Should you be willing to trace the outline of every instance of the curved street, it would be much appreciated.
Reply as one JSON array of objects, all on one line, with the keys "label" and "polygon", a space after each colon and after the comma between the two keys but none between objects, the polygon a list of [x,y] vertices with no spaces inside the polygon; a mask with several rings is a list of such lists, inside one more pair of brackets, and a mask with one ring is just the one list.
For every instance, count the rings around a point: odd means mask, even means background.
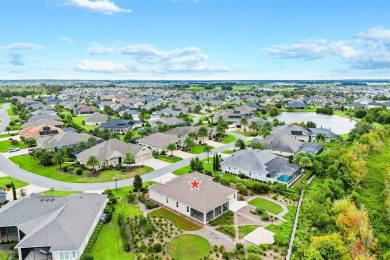
[{"label": "curved street", "polygon": [[[90,190],[102,190],[110,188],[115,188],[115,182],[95,183],[72,183],[59,181],[39,175],[23,170],[0,154],[0,171],[9,176],[38,186],[50,189],[61,190],[87,191]],[[183,160],[143,175],[142,176],[143,181],[148,181],[183,167],[189,165],[191,158],[198,157],[201,159],[207,158],[207,153],[202,153]],[[9,104],[3,106],[2,110],[0,112],[2,122],[8,122],[7,125],[3,124],[0,129],[1,134],[10,121],[7,111]],[[212,151],[209,155],[216,153],[220,153],[223,151],[234,148],[234,142],[229,144],[223,145],[212,150]],[[133,178],[117,181],[118,187],[123,187],[132,185],[133,181]],[[229,133],[237,138],[240,138],[246,141],[245,137],[238,134],[229,132]]]}]

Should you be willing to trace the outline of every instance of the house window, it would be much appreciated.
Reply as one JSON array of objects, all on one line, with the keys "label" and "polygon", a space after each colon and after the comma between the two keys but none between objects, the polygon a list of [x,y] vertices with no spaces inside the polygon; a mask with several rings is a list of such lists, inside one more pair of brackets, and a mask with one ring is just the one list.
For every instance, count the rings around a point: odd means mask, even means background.
[{"label": "house window", "polygon": [[72,258],[75,259],[76,257],[76,251],[72,251]]},{"label": "house window", "polygon": [[166,197],[166,203],[170,202],[169,201],[168,197]]},{"label": "house window", "polygon": [[236,199],[236,193],[234,193],[234,199]]},{"label": "house window", "polygon": [[179,206],[179,202],[176,202],[176,206],[178,209]]},{"label": "house window", "polygon": [[187,212],[189,212],[189,206],[187,206],[186,209]]},{"label": "house window", "polygon": [[64,252],[59,252],[59,259],[62,260],[70,260],[70,255],[68,251]]}]

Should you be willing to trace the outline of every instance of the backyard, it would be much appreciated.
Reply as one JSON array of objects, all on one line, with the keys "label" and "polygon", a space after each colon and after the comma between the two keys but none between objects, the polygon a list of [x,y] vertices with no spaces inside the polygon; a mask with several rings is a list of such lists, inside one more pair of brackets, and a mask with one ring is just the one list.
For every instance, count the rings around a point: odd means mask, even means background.
[{"label": "backyard", "polygon": [[153,171],[153,168],[146,166],[137,169],[131,172],[123,172],[114,170],[110,170],[104,171],[96,177],[87,177],[85,173],[82,175],[73,175],[62,172],[56,171],[59,169],[59,165],[57,164],[50,166],[44,166],[38,165],[34,158],[29,155],[23,155],[19,156],[11,157],[9,159],[23,169],[30,172],[43,176],[61,181],[79,183],[90,183],[109,182],[113,181],[114,176],[119,178],[119,180],[126,179],[133,177],[136,175],[141,175]]},{"label": "backyard", "polygon": [[262,198],[258,197],[250,201],[249,204],[254,206],[262,208],[267,211],[274,214],[278,214],[282,212],[283,210],[283,208],[279,205],[269,200]]},{"label": "backyard", "polygon": [[88,116],[77,116],[72,118],[72,121],[76,124],[88,131],[91,130],[95,129],[98,126],[87,126],[82,123],[87,117]]},{"label": "backyard", "polygon": [[201,228],[201,226],[190,221],[164,208],[160,208],[149,213],[148,216],[152,217],[155,216],[159,217],[163,217],[167,219],[173,223],[176,227],[183,230],[190,231],[197,230]]},{"label": "backyard", "polygon": [[191,235],[181,235],[176,237],[172,240],[168,246],[168,253],[171,255],[172,259],[195,260],[201,259],[209,254],[210,244],[208,240],[200,236],[196,235]]}]

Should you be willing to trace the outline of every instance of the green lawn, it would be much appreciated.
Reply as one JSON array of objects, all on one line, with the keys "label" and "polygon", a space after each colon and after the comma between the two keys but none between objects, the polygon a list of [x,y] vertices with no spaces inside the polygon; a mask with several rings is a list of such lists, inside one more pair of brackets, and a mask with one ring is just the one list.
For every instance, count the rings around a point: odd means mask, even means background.
[{"label": "green lawn", "polygon": [[197,260],[201,259],[209,254],[210,244],[208,240],[200,236],[196,235],[192,235],[188,234],[189,235],[181,235],[173,239],[168,246],[168,253],[171,255],[172,259],[183,260]]},{"label": "green lawn", "polygon": [[141,175],[154,170],[153,168],[145,166],[134,171],[129,173],[125,173],[113,170],[108,170],[103,172],[97,177],[88,177],[84,175],[78,176],[66,174],[67,173],[58,172],[55,170],[59,169],[59,165],[47,166],[46,167],[38,165],[32,156],[26,155],[11,157],[10,160],[25,170],[33,173],[54,179],[61,181],[67,182],[82,183],[92,183],[109,182],[113,181],[114,176],[119,178],[119,180],[126,179],[133,177],[138,174]]},{"label": "green lawn", "polygon": [[174,156],[170,156],[169,154],[169,156],[165,155],[160,155],[155,159],[157,159],[170,163],[174,163],[182,160],[182,158]]},{"label": "green lawn", "polygon": [[0,138],[11,137],[11,135],[7,133],[3,134],[0,134]]},{"label": "green lawn", "polygon": [[226,144],[234,142],[236,139],[235,137],[231,135],[228,135],[224,137],[223,143]]},{"label": "green lawn", "polygon": [[5,252],[0,252],[0,260],[8,260],[9,258],[9,253]]},{"label": "green lawn", "polygon": [[259,226],[256,225],[248,225],[244,226],[239,226],[238,231],[239,229],[239,237],[240,239],[244,237],[253,231]]},{"label": "green lawn", "polygon": [[10,183],[13,182],[15,186],[15,188],[20,188],[28,185],[28,183],[21,181],[17,179],[15,179],[11,177],[5,176],[7,177],[0,177],[0,187],[5,187],[5,185]]},{"label": "green lawn", "polygon": [[8,111],[7,112],[9,116],[13,116],[14,114],[12,109],[10,108],[6,110]]},{"label": "green lawn", "polygon": [[151,216],[156,216],[163,217],[167,219],[173,223],[176,227],[186,231],[190,231],[197,230],[201,228],[201,226],[190,221],[164,208],[160,208],[149,213],[148,216],[153,217]]},{"label": "green lawn", "polygon": [[[204,152],[204,148],[208,145],[198,145],[200,144],[193,146],[191,149],[190,153],[195,154],[199,154]],[[215,148],[211,146],[208,146],[212,148],[211,149]]]},{"label": "green lawn", "polygon": [[178,175],[182,175],[190,172],[191,170],[190,166],[189,165],[184,167],[183,167],[172,172],[173,174]]},{"label": "green lawn", "polygon": [[54,190],[50,190],[48,191],[42,192],[40,193],[44,195],[61,196],[67,196],[72,194],[83,193],[82,191],[66,191]]},{"label": "green lawn", "polygon": [[251,205],[262,208],[269,212],[274,214],[278,214],[282,212],[283,210],[283,208],[279,205],[269,200],[262,198],[256,198],[252,200],[248,203]]},{"label": "green lawn", "polygon": [[[191,170],[190,166],[188,164],[187,166],[180,168],[172,172],[173,174],[178,175],[182,175],[190,172]],[[209,170],[212,171],[212,167],[213,157],[209,157],[209,163],[207,162],[207,158],[200,160],[203,162],[203,166],[205,170]]]},{"label": "green lawn", "polygon": [[82,121],[86,119],[88,117],[86,116],[77,116],[72,118],[72,121],[76,124],[88,131],[91,130],[95,129],[98,126],[87,126],[82,123]]},{"label": "green lawn", "polygon": [[246,130],[245,132],[237,130],[234,130],[233,132],[244,136],[247,137],[251,137],[253,133],[254,134],[256,133],[251,131]]},{"label": "green lawn", "polygon": [[[118,200],[115,208],[115,212],[113,213],[113,217],[110,223],[103,225],[103,226],[93,247],[91,252],[95,259],[109,260],[114,259],[133,260],[134,258],[133,253],[126,253],[123,249],[123,244],[122,240],[120,236],[120,229],[118,225],[117,219],[119,214],[122,214],[124,218],[138,216],[140,216],[142,213],[139,206],[134,205],[126,203],[126,194],[134,188],[132,186],[112,190],[115,197],[119,196],[122,198]],[[146,182],[142,185],[145,187],[151,186],[154,182]]]},{"label": "green lawn", "polygon": [[17,145],[11,145],[11,141],[10,140],[6,140],[4,141],[0,141],[0,151],[1,153],[8,152],[8,149],[11,148],[18,148],[22,149],[27,148],[30,146],[22,142],[18,142],[20,143]]},{"label": "green lawn", "polygon": [[225,154],[232,154],[235,152],[232,150],[226,150],[221,153]]}]

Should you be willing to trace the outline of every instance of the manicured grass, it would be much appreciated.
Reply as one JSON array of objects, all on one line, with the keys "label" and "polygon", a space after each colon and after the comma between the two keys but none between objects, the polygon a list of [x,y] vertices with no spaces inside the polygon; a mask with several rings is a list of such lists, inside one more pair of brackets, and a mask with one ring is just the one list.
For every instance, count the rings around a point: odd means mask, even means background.
[{"label": "manicured grass", "polygon": [[14,114],[12,109],[10,108],[6,110],[8,111],[7,112],[9,116],[13,116]]},{"label": "manicured grass", "polygon": [[224,144],[228,144],[233,142],[237,139],[235,137],[231,135],[228,135],[224,137],[223,142]]},{"label": "manicured grass", "polygon": [[15,179],[11,177],[5,176],[7,177],[0,177],[0,187],[5,187],[5,185],[10,183],[13,182],[15,186],[15,188],[20,188],[28,185],[28,183],[21,181],[17,179]]},{"label": "manicured grass", "polygon": [[197,230],[201,228],[201,226],[190,221],[164,208],[160,208],[149,213],[148,216],[152,217],[153,216],[158,216],[163,217],[167,219],[172,222],[175,226],[181,229],[186,231],[190,231]]},{"label": "manicured grass", "polygon": [[37,163],[32,156],[26,155],[25,155],[8,158],[20,167],[27,171],[50,178],[65,182],[84,183],[112,182],[114,177],[118,177],[119,180],[126,179],[130,178],[138,174],[141,175],[154,170],[153,168],[145,166],[134,171],[129,173],[125,172],[121,172],[113,170],[108,170],[103,172],[97,177],[88,177],[84,175],[78,176],[71,175],[64,173],[55,171],[59,169],[59,165],[47,166],[43,166],[37,165]]},{"label": "manicured grass", "polygon": [[7,133],[3,134],[0,134],[0,138],[11,137],[11,135]]},{"label": "manicured grass", "polygon": [[5,252],[0,252],[0,260],[8,260],[9,258],[9,253]]},{"label": "manicured grass", "polygon": [[1,153],[8,152],[8,149],[11,148],[18,148],[22,149],[27,148],[30,146],[20,141],[18,145],[11,145],[11,141],[10,140],[6,140],[4,141],[0,141],[0,151]]},{"label": "manicured grass", "polygon": [[221,153],[225,154],[232,154],[235,152],[232,150],[226,150]]},{"label": "manicured grass", "polygon": [[44,195],[59,196],[67,196],[72,194],[83,193],[82,191],[64,191],[54,190],[50,190],[48,191],[42,192],[40,193]]},{"label": "manicured grass", "polygon": [[82,123],[82,121],[86,119],[88,117],[86,116],[75,116],[77,117],[73,117],[72,120],[74,123],[87,130],[87,131],[95,129],[98,126],[87,126]]},{"label": "manicured grass", "polygon": [[238,227],[239,233],[239,237],[240,239],[244,237],[253,231],[259,226],[256,225],[249,225],[245,226],[240,226]]},{"label": "manicured grass", "polygon": [[190,172],[191,170],[190,166],[189,165],[184,167],[183,167],[172,172],[173,174],[178,175],[182,175]]},{"label": "manicured grass", "polygon": [[174,156],[166,155],[160,155],[155,159],[157,159],[170,163],[174,163],[182,160],[182,158]]},{"label": "manicured grass", "polygon": [[[188,164],[187,166],[180,168],[172,172],[173,174],[178,175],[182,175],[190,172],[191,170],[190,166]],[[211,157],[209,157],[209,163],[207,162],[207,158],[206,158],[200,161],[204,162],[203,163],[204,170],[208,170],[212,171],[212,166],[213,158]]]},{"label": "manicured grass", "polygon": [[282,212],[283,210],[283,208],[279,205],[269,200],[262,198],[256,198],[252,200],[248,203],[251,205],[262,208],[269,212],[274,214],[278,214]]},{"label": "manicured grass", "polygon": [[255,132],[248,131],[247,128],[245,132],[244,131],[234,130],[233,132],[244,136],[246,137],[250,137],[255,135]]},{"label": "manicured grass", "polygon": [[[190,153],[195,154],[199,154],[204,152],[204,148],[208,145],[196,145],[192,147]],[[213,149],[215,147],[209,146],[210,147]]]},{"label": "manicured grass", "polygon": [[171,255],[172,259],[183,260],[196,260],[201,259],[209,254],[210,244],[208,240],[200,236],[188,234],[189,235],[182,235],[178,236],[173,239],[168,246],[168,253]]}]

